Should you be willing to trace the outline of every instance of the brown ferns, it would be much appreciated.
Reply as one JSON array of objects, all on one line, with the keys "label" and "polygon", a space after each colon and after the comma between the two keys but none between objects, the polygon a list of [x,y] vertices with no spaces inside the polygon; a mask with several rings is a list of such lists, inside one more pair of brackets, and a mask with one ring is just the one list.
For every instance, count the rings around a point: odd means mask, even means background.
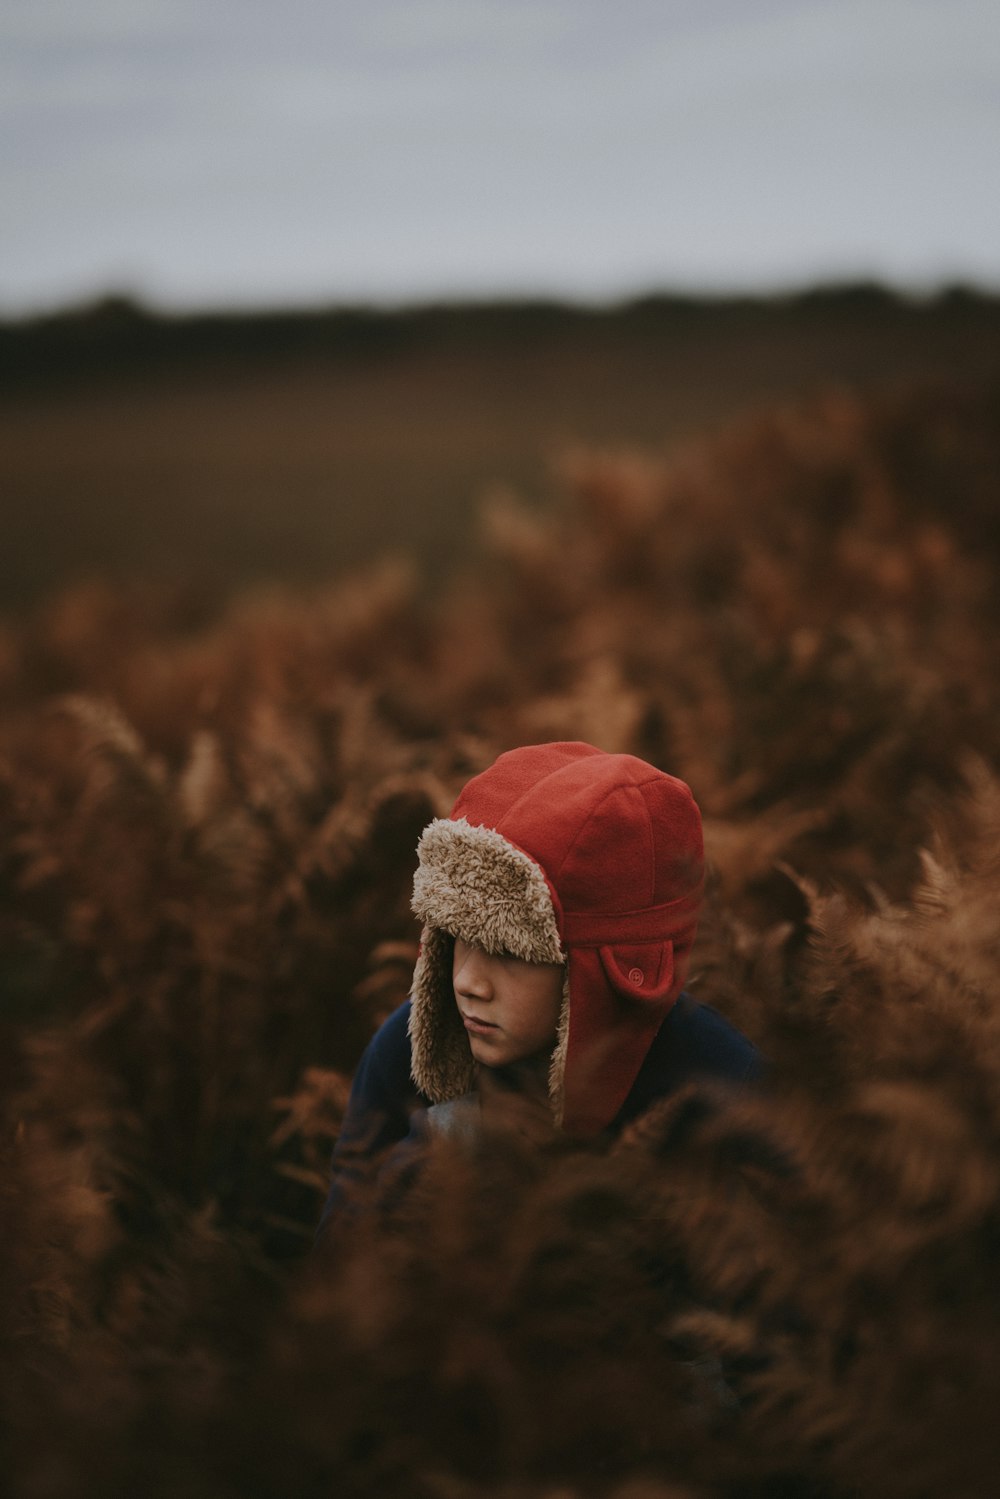
[{"label": "brown ferns", "polygon": [[[158,1493],[656,1499],[706,1495],[992,1495],[998,1458],[991,1409],[1000,1372],[1000,1078],[997,488],[1000,424],[996,392],[934,390],[862,404],[842,394],[765,413],[666,461],[614,454],[574,456],[545,512],[494,501],[481,560],[433,593],[395,564],[309,597],[249,599],[195,629],[184,600],[89,584],[4,629],[0,671],[7,708],[0,740],[3,1133],[2,1362],[10,1485],[17,1494]],[[509,744],[572,736],[642,755],[688,779],[703,807],[712,873],[691,985],[757,1039],[772,1064],[768,1092],[733,1109],[697,1090],[662,1105],[608,1152],[561,1147],[532,1158],[500,1145],[478,1169],[440,1148],[402,1218],[370,1217],[334,1260],[307,1259],[350,1072],[372,1028],[405,994],[417,937],[407,903],[417,834],[473,773]]]}]

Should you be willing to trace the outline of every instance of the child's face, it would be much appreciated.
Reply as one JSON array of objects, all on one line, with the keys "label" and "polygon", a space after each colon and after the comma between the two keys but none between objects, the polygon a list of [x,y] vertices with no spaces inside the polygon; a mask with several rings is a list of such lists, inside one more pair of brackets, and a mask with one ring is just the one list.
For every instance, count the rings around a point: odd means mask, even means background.
[{"label": "child's face", "polygon": [[489,1066],[503,1066],[553,1051],[563,992],[563,965],[554,963],[533,963],[509,956],[493,957],[457,938],[454,945],[453,988],[475,1060]]}]

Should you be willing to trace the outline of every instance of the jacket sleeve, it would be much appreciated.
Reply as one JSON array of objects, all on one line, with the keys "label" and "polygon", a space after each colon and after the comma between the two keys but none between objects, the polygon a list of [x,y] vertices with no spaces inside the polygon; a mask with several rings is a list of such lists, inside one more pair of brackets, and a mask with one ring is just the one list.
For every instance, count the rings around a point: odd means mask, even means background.
[{"label": "jacket sleeve", "polygon": [[333,1219],[341,1213],[350,1194],[352,1186],[368,1177],[373,1162],[410,1134],[413,1111],[425,1102],[415,1089],[410,1076],[411,1055],[408,1031],[409,999],[388,1017],[367,1046],[356,1069],[341,1130],[332,1154],[330,1188],[315,1237],[317,1246],[323,1239]]},{"label": "jacket sleeve", "polygon": [[629,1095],[613,1126],[618,1130],[661,1099],[674,1093],[689,1083],[703,1081],[722,1083],[735,1090],[754,1089],[765,1086],[767,1075],[766,1062],[750,1041],[718,1012],[708,1005],[697,1003],[686,991],[679,998],[658,1032]]}]

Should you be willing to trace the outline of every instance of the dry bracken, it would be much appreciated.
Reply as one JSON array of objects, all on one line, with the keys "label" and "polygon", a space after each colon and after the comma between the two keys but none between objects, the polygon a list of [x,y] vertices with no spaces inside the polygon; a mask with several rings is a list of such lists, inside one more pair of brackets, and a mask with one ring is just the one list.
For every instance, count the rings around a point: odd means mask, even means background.
[{"label": "dry bracken", "polygon": [[[95,583],[62,595],[3,633],[0,756],[2,1003],[0,1454],[14,1495],[414,1496],[418,1499],[697,1499],[701,1496],[992,1496],[999,1457],[991,1412],[1000,1375],[1000,775],[999,404],[995,390],[925,391],[861,403],[842,394],[772,411],[662,462],[617,454],[572,455],[544,514],[493,501],[481,561],[430,596],[406,569],[388,565],[311,597],[248,599],[194,632],[182,607]],[[768,1090],[733,1107],[707,1089],[667,1100],[609,1149],[561,1144],[534,1156],[497,1144],[476,1169],[441,1145],[401,1210],[373,1205],[352,1236],[321,1261],[308,1253],[352,1068],[373,1028],[405,995],[417,937],[408,899],[418,833],[470,776],[508,746],[558,736],[638,754],[687,779],[703,807],[712,871],[691,986],[750,1033],[771,1062]]]}]

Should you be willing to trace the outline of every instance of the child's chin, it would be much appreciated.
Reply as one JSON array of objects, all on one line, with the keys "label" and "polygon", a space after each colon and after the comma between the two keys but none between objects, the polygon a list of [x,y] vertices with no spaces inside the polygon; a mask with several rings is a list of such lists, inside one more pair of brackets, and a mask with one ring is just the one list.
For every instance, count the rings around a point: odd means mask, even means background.
[{"label": "child's chin", "polygon": [[490,1067],[500,1067],[508,1065],[517,1059],[511,1052],[511,1048],[500,1038],[474,1036],[470,1038],[470,1048],[475,1061]]}]

